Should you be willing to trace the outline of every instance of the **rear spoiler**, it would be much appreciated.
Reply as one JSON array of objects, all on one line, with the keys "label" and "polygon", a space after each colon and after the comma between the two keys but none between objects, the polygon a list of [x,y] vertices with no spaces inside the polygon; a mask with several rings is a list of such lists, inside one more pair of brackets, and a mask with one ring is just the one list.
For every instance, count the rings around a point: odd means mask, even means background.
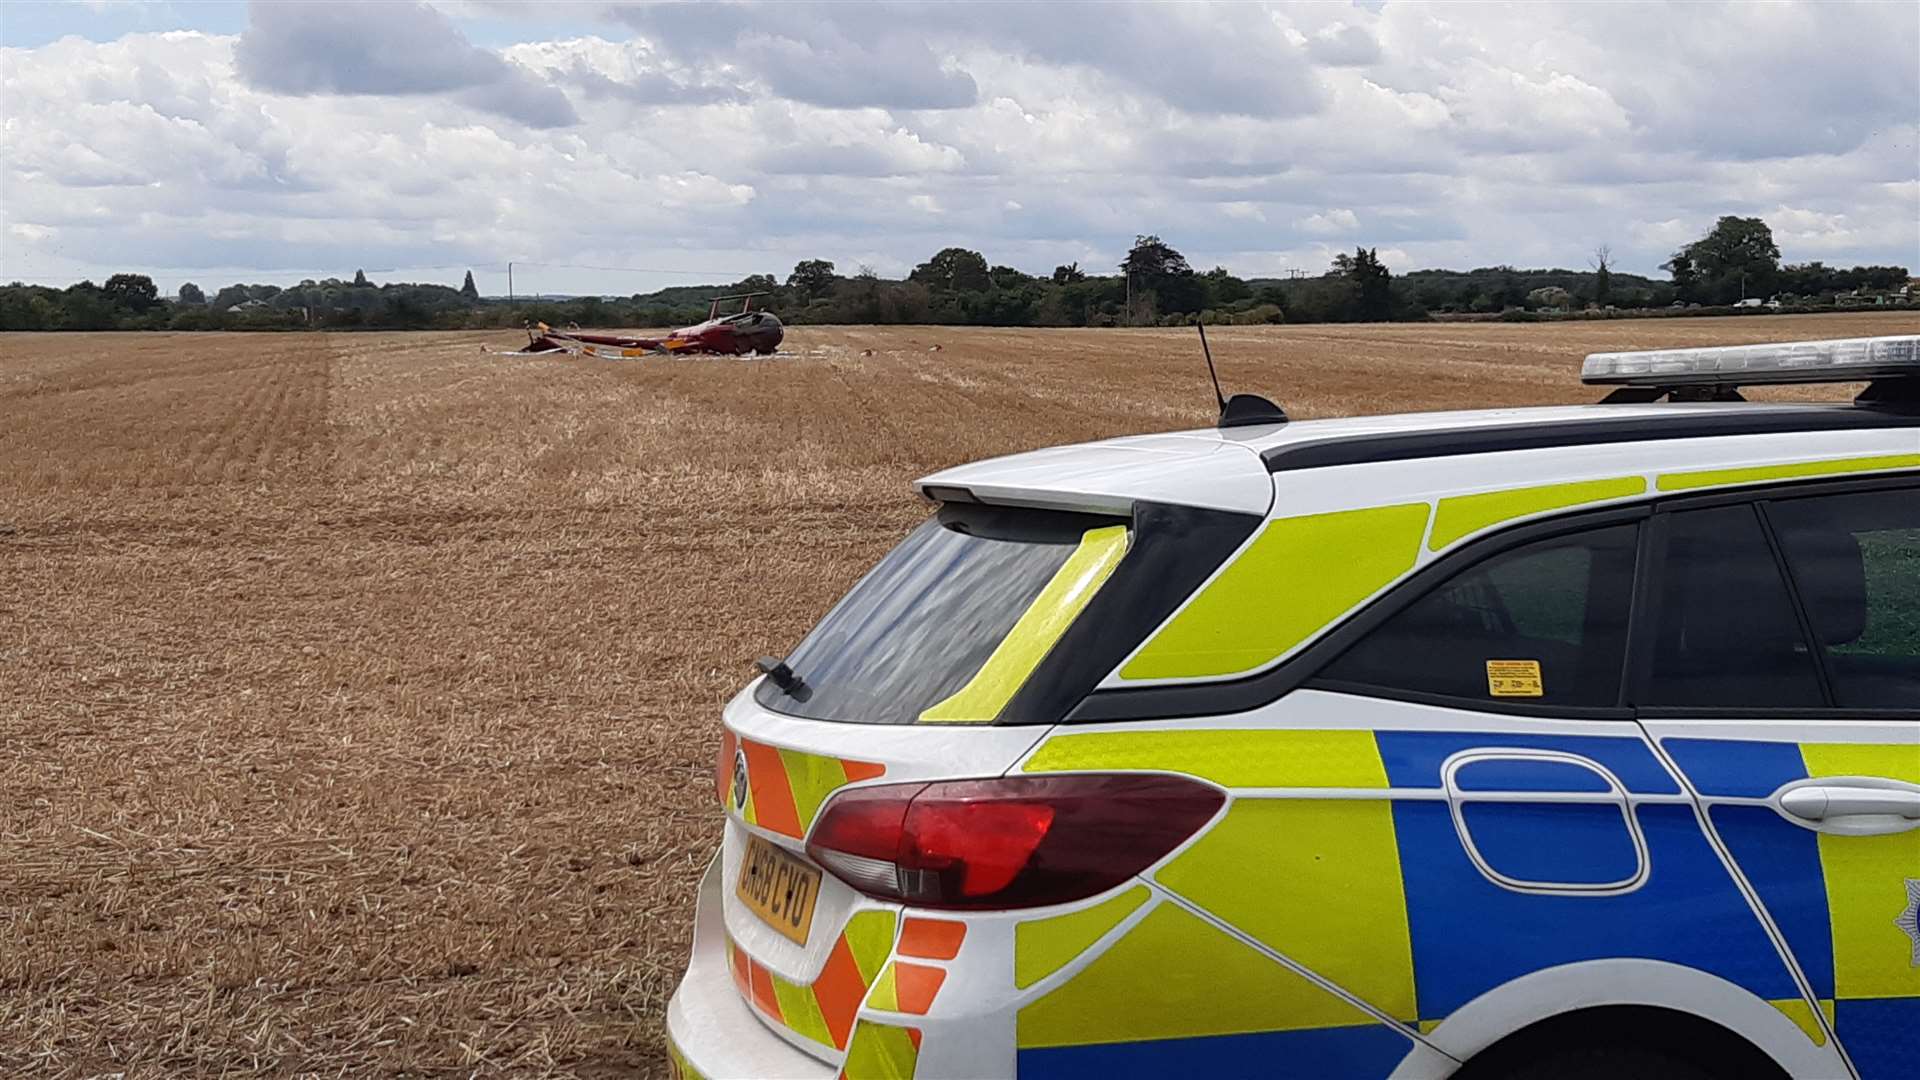
[{"label": "rear spoiler", "polygon": [[1259,454],[1243,445],[1213,437],[1167,435],[1049,448],[958,466],[919,479],[914,486],[923,496],[938,502],[972,502],[1130,517],[1137,500],[1265,516],[1274,498],[1273,480]]}]

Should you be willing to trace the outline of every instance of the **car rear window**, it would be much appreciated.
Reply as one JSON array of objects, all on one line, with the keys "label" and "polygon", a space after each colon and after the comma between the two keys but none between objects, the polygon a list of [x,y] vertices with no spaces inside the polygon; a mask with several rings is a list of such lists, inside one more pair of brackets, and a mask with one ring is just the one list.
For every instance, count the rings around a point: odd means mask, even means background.
[{"label": "car rear window", "polygon": [[878,563],[813,629],[786,660],[802,685],[789,692],[763,680],[756,699],[767,708],[805,718],[879,724],[990,721],[1110,574],[1127,546],[1125,518],[947,503]]}]

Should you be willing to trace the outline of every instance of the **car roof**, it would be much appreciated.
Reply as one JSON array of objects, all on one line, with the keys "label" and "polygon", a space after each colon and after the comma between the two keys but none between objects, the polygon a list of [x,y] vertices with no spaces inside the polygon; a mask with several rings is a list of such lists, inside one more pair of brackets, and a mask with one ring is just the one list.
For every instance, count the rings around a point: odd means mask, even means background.
[{"label": "car roof", "polygon": [[1110,513],[1127,511],[1137,499],[1251,513],[1304,513],[1579,478],[1596,473],[1649,473],[1685,467],[1712,468],[1874,452],[1911,453],[1920,449],[1920,414],[1845,404],[1717,402],[1711,403],[1601,404],[1374,415],[1126,437],[1032,451],[959,466],[923,478],[917,485],[932,498],[962,497]]}]

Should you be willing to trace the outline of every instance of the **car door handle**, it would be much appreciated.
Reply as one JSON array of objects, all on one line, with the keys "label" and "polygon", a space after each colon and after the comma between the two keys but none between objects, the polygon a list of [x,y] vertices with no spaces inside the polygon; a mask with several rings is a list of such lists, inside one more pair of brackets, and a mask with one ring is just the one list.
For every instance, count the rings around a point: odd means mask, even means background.
[{"label": "car door handle", "polygon": [[1797,787],[1781,793],[1780,806],[1790,814],[1809,821],[1829,821],[1837,818],[1869,816],[1920,820],[1920,791],[1836,784],[1822,784]]}]

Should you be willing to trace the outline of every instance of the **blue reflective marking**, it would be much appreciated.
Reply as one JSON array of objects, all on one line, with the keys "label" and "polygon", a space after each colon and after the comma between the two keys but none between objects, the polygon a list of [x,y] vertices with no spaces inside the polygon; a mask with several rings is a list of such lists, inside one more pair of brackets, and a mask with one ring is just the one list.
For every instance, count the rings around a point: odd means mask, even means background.
[{"label": "blue reflective marking", "polygon": [[1636,875],[1640,864],[1622,807],[1615,803],[1560,804],[1467,802],[1461,812],[1473,842],[1489,866],[1498,873],[1521,881],[1570,885],[1595,885],[1623,881]]},{"label": "blue reflective marking", "polygon": [[1712,824],[1783,934],[1818,998],[1833,998],[1835,977],[1828,902],[1816,833],[1790,823],[1769,807],[1720,805],[1710,810]]},{"label": "blue reflective marking", "polygon": [[1569,763],[1520,759],[1489,759],[1473,761],[1463,766],[1455,773],[1456,786],[1465,791],[1493,791],[1606,792],[1610,789],[1605,777],[1589,768]]},{"label": "blue reflective marking", "polygon": [[1396,801],[1393,806],[1413,948],[1419,1016],[1441,1019],[1475,997],[1513,979],[1544,968],[1588,960],[1622,957],[1670,961],[1718,975],[1768,1000],[1797,997],[1799,991],[1774,946],[1704,836],[1690,806],[1646,805],[1636,810],[1649,847],[1650,874],[1644,886],[1626,894],[1593,896],[1538,895],[1507,890],[1488,880],[1464,855],[1446,805],[1423,801]]},{"label": "blue reflective marking", "polygon": [[1441,786],[1440,764],[1452,754],[1465,750],[1511,748],[1556,750],[1592,759],[1612,771],[1630,791],[1643,794],[1679,794],[1678,785],[1643,740],[1632,736],[1550,736],[1515,733],[1378,731],[1375,738],[1391,784],[1397,787],[1433,788]]},{"label": "blue reflective marking", "polygon": [[1767,797],[1787,783],[1808,777],[1798,743],[1716,739],[1666,738],[1660,743],[1696,790],[1706,796]]},{"label": "blue reflective marking", "polygon": [[1870,999],[1843,999],[1835,1002],[1835,1026],[1839,1039],[1864,1080],[1911,1080],[1920,1064],[1920,997]]},{"label": "blue reflective marking", "polygon": [[1110,1080],[1121,1077],[1244,1077],[1359,1080],[1388,1076],[1411,1049],[1411,1039],[1384,1024],[1018,1050],[1017,1073],[1024,1080],[1031,1077],[1091,1078]]}]

